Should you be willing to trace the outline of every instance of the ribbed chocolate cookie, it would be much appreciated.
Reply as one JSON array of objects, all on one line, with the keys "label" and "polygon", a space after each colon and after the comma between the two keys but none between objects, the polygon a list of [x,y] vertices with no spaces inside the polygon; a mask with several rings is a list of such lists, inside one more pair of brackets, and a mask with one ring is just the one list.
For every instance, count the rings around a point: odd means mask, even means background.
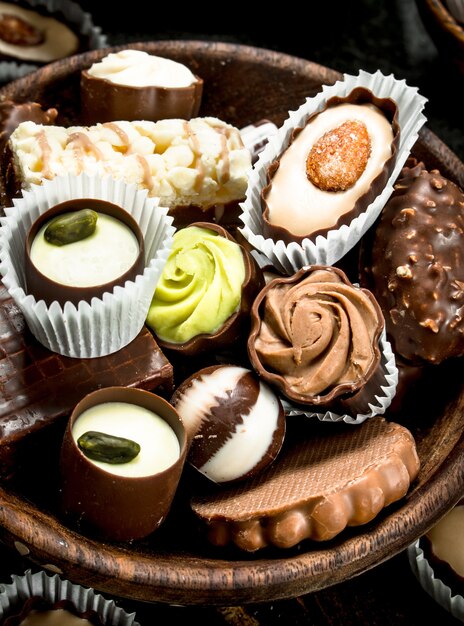
[{"label": "ribbed chocolate cookie", "polygon": [[311,436],[313,426],[309,421],[288,433],[279,456],[269,468],[250,481],[234,487],[196,492],[191,499],[192,510],[206,525],[209,540],[216,545],[225,545],[232,542],[243,550],[254,551],[269,545],[285,548],[293,547],[305,538],[320,541],[331,539],[348,526],[357,526],[372,520],[381,509],[404,496],[419,470],[419,461],[413,436],[403,427],[377,416],[354,428],[333,428],[334,424],[321,426],[316,436]]}]

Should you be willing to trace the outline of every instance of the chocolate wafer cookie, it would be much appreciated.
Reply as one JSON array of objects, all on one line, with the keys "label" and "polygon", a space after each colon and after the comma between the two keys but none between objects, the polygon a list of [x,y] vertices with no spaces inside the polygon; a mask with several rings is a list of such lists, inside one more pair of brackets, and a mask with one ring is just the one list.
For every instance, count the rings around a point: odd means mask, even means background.
[{"label": "chocolate wafer cookie", "polygon": [[0,476],[4,478],[11,477],[20,464],[20,460],[38,432],[70,413],[76,403],[88,393],[102,387],[117,385],[163,391],[168,394],[172,392],[173,382],[173,369],[146,328],[126,347],[111,355],[92,359],[74,359],[51,352],[38,343],[28,331],[22,314],[0,282]]},{"label": "chocolate wafer cookie", "polygon": [[288,433],[281,452],[273,465],[250,481],[234,487],[197,491],[191,498],[192,511],[206,524],[208,539],[215,545],[234,543],[241,549],[252,552],[270,545],[289,549],[305,539],[320,541],[331,539],[347,527],[361,525],[371,520],[386,506],[404,496],[419,470],[419,461],[413,436],[403,427],[378,417],[368,420],[357,428],[320,428],[317,436],[312,436],[313,426],[309,421]]}]

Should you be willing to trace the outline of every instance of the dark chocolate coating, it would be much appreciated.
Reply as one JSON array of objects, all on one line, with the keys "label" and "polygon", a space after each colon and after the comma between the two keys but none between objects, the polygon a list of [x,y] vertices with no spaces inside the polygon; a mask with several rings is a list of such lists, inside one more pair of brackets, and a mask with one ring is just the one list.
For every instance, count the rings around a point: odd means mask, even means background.
[{"label": "dark chocolate coating", "polygon": [[[60,458],[61,486],[61,505],[64,515],[75,522],[80,529],[111,541],[130,541],[146,537],[157,529],[165,519],[170,509],[181,475],[187,452],[187,436],[183,425],[174,407],[161,397],[144,390],[124,387],[108,387],[89,394],[76,406],[69,420],[64,437]],[[162,417],[176,433],[180,448],[180,457],[168,468],[150,476],[134,477],[116,476],[95,465],[80,451],[72,435],[72,426],[82,412],[91,407],[105,402],[123,402],[142,406]]]},{"label": "dark chocolate coating", "polygon": [[[49,305],[55,300],[64,307],[65,302],[71,302],[76,305],[83,300],[90,302],[93,297],[101,298],[104,292],[110,292],[117,286],[124,286],[126,281],[135,279],[135,277],[143,272],[145,266],[143,234],[134,218],[121,207],[107,201],[93,198],[85,198],[66,201],[56,205],[49,209],[36,220],[29,231],[26,239],[25,254],[25,271],[27,292],[33,295],[38,300],[42,299]],[[78,287],[61,284],[52,280],[37,269],[31,260],[30,252],[33,241],[40,228],[51,219],[59,215],[81,209],[91,209],[97,212],[106,214],[116,218],[128,226],[137,237],[139,252],[135,261],[127,271],[109,283],[85,287]]]},{"label": "dark chocolate coating", "polygon": [[4,480],[11,477],[30,463],[35,463],[41,468],[44,461],[44,449],[48,458],[55,442],[52,436],[52,428],[61,428],[63,419],[70,414],[75,405],[87,394],[97,389],[113,385],[124,385],[154,390],[160,393],[171,394],[173,389],[173,368],[159,348],[148,330],[144,327],[137,337],[125,347],[111,355],[89,359],[70,358],[51,352],[41,345],[28,331],[23,315],[0,282],[0,392],[2,400],[0,408],[0,477]]},{"label": "dark chocolate coating", "polygon": [[464,194],[457,185],[443,177],[435,170],[428,172],[421,163],[413,167],[405,167],[397,182],[394,193],[386,205],[372,233],[372,244],[366,243],[361,252],[360,273],[361,283],[373,291],[384,313],[388,335],[397,354],[412,364],[439,364],[448,358],[464,356]]},{"label": "dark chocolate coating", "polygon": [[87,70],[82,70],[81,75],[81,109],[84,122],[89,125],[106,122],[124,120],[128,121],[139,120],[157,121],[162,119],[171,118],[189,119],[198,115],[202,98],[203,86],[203,79],[196,77],[196,82],[189,86],[172,88],[153,86],[137,87],[117,84],[104,78],[95,77],[89,74]]},{"label": "dark chocolate coating", "polygon": [[245,247],[238,243],[231,234],[219,225],[206,222],[195,222],[190,226],[212,230],[220,234],[228,239],[237,243],[241,248],[245,266],[245,276],[242,288],[242,295],[239,309],[229,317],[221,327],[216,332],[208,334],[204,333],[198,335],[183,343],[179,344],[165,341],[157,337],[157,341],[161,348],[170,352],[186,356],[190,356],[230,346],[245,336],[248,329],[250,311],[255,297],[264,285],[264,276],[256,261]]}]

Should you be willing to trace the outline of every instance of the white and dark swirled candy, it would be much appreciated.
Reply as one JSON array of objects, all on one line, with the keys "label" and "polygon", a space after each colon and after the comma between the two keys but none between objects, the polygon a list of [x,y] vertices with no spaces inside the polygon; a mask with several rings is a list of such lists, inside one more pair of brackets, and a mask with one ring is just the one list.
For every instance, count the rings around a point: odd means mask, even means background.
[{"label": "white and dark swirled candy", "polygon": [[252,477],[270,464],[279,454],[285,435],[285,419],[283,407],[276,393],[253,372],[245,368],[232,365],[218,365],[202,369],[182,383],[171,398],[171,402],[176,409],[185,425],[190,442],[188,461],[205,476],[216,483],[228,483]]}]

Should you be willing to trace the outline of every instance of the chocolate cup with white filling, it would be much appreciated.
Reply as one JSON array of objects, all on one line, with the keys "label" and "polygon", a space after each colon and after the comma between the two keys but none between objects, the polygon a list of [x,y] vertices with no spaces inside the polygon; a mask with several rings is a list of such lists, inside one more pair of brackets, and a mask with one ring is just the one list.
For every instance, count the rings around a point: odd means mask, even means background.
[{"label": "chocolate cup with white filling", "polygon": [[[142,389],[123,387],[109,387],[89,393],[77,404],[69,419],[64,436],[60,456],[61,490],[61,509],[63,514],[82,531],[112,541],[130,541],[146,537],[156,530],[167,517],[177,490],[187,453],[188,442],[185,428],[175,408],[162,397]],[[109,402],[121,402],[141,406],[158,415],[175,431],[179,444],[179,458],[165,470],[147,476],[129,477],[116,475],[97,466],[80,450],[72,433],[73,425],[83,412],[92,407]]]},{"label": "chocolate cup with white filling", "polygon": [[[71,302],[76,305],[83,300],[90,302],[93,297],[101,298],[105,292],[112,292],[116,286],[124,286],[126,281],[135,280],[136,276],[144,272],[145,262],[144,241],[142,232],[134,217],[121,207],[108,201],[92,198],[79,198],[60,203],[52,207],[45,212],[34,222],[29,231],[26,239],[25,254],[25,272],[27,292],[31,294],[38,300],[44,300],[48,306],[55,300],[62,306],[67,302]],[[42,226],[54,217],[82,209],[91,209],[97,212],[106,214],[117,219],[129,227],[137,239],[139,249],[136,259],[128,270],[110,282],[91,286],[79,287],[58,283],[44,274],[36,267],[31,258],[31,247],[35,237]]]},{"label": "chocolate cup with white filling", "polygon": [[[400,139],[400,128],[398,120],[399,113],[395,102],[390,99],[376,97],[372,92],[363,87],[357,87],[345,97],[335,96],[329,99],[322,110],[311,115],[305,122],[305,126],[296,128],[292,132],[289,147],[306,126],[310,122],[316,117],[322,115],[327,109],[342,104],[373,104],[382,112],[391,124],[393,132],[392,154],[385,162],[381,171],[371,182],[368,191],[358,198],[351,209],[340,215],[334,223],[327,227],[301,234],[296,234],[284,227],[272,223],[268,206],[266,200],[272,186],[273,178],[279,168],[281,160],[285,153],[286,149],[267,167],[267,184],[261,191],[261,199],[263,211],[263,234],[265,238],[270,238],[275,241],[282,240],[287,244],[294,242],[301,244],[306,237],[314,242],[319,235],[326,236],[329,231],[339,229],[342,225],[349,224],[358,216],[363,213],[374,200],[383,190],[394,167]],[[324,207],[318,206],[314,209],[321,212]]]},{"label": "chocolate cup with white filling", "polygon": [[[377,392],[384,376],[379,341],[384,325],[384,319],[377,301],[370,291],[356,287],[351,283],[343,271],[335,267],[314,265],[303,268],[292,276],[275,278],[267,284],[255,299],[251,312],[251,330],[247,343],[248,355],[252,366],[262,379],[282,392],[284,396],[306,410],[310,407],[317,411],[321,409],[348,412],[352,415],[369,411],[369,403]],[[265,319],[264,312],[267,297],[271,291],[287,285],[291,288],[297,286],[318,270],[335,274],[333,284],[347,285],[354,294],[359,294],[371,309],[370,315],[365,315],[366,323],[370,328],[372,358],[358,369],[356,380],[336,382],[338,380],[327,382],[326,388],[315,391],[299,391],[289,378],[299,376],[304,382],[309,382],[310,372],[293,374],[276,369],[263,361],[256,344]],[[325,370],[333,365],[327,362],[327,357],[336,352],[333,348],[333,344],[330,340],[325,349],[314,357],[314,362],[322,363]],[[329,311],[333,308],[331,304],[337,304],[334,298],[321,291],[322,307]],[[288,338],[282,337],[281,341],[285,348],[294,350]],[[318,319],[304,320],[304,328],[309,329],[312,323],[318,324]],[[338,331],[340,321],[335,318],[332,327]],[[352,346],[347,349],[346,360],[351,358]],[[322,322],[330,316],[324,310],[321,317]],[[315,341],[311,344],[317,353],[318,348]],[[285,321],[280,319],[279,324],[285,328]],[[301,344],[302,351],[308,347]],[[320,314],[316,310],[315,317]]]},{"label": "chocolate cup with white filling", "polygon": [[157,121],[163,119],[172,118],[189,119],[198,115],[201,103],[203,91],[203,80],[195,75],[195,82],[186,87],[134,86],[117,84],[105,78],[92,76],[87,70],[82,70],[81,75],[80,89],[81,97],[81,111],[85,124],[91,124],[122,120],[132,121],[139,120]]},{"label": "chocolate cup with white filling", "polygon": [[162,349],[176,354],[180,356],[190,356],[230,346],[248,332],[250,312],[255,296],[264,287],[264,276],[259,266],[247,249],[243,246],[224,228],[216,224],[205,222],[196,222],[189,225],[193,227],[204,228],[218,233],[222,236],[236,243],[241,249],[245,266],[245,276],[242,286],[242,293],[239,307],[223,324],[219,329],[211,333],[201,333],[182,343],[167,342],[156,335],[157,342]]}]

